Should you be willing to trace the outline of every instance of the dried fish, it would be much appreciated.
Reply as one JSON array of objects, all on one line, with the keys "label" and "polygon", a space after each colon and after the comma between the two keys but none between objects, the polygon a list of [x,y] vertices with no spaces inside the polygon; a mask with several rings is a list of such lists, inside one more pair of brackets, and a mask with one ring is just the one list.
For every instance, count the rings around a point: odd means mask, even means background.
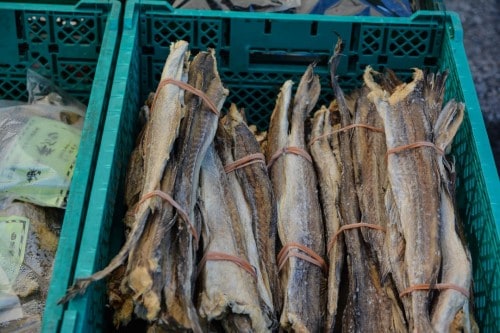
[{"label": "dried fish", "polygon": [[112,273],[108,282],[108,295],[116,326],[129,324],[135,317],[141,319],[149,332],[266,332],[276,330],[279,318],[279,331],[316,332],[320,331],[405,332],[477,331],[470,300],[472,272],[471,257],[463,238],[454,205],[453,162],[444,156],[463,119],[464,106],[451,100],[443,107],[446,74],[429,74],[416,69],[412,82],[402,83],[390,69],[382,76],[368,67],[364,76],[365,85],[346,98],[336,77],[341,45],[340,40],[331,61],[331,79],[336,101],[316,112],[309,127],[309,115],[318,100],[321,87],[313,65],[307,67],[292,101],[292,81],[286,81],[281,88],[272,114],[268,132],[258,132],[256,126],[246,124],[245,114],[232,105],[227,115],[219,121],[220,111],[228,93],[220,79],[213,50],[198,53],[189,63],[188,43],[182,41],[172,44],[157,91],[149,100],[144,110],[152,109],[131,156],[126,178],[125,201],[128,211],[124,218],[127,240],[119,253],[105,269],[77,282],[62,301],[84,291],[88,284]]},{"label": "dried fish", "polygon": [[339,288],[341,280],[341,274],[344,261],[344,241],[341,234],[333,241],[333,237],[341,227],[339,202],[341,173],[341,168],[338,133],[334,132],[340,128],[338,110],[333,102],[328,109],[324,106],[314,114],[311,137],[311,152],[317,172],[320,191],[320,200],[324,218],[327,236],[329,240],[327,247],[327,253],[329,260],[328,290],[325,325],[325,332],[333,332],[335,326],[339,300]]},{"label": "dried fish", "polygon": [[[423,284],[436,284],[441,262],[441,253],[439,245],[439,183],[435,181],[439,178],[439,172],[435,150],[429,149],[413,149],[397,154],[389,154],[388,159],[388,173],[395,205],[399,213],[402,232],[405,241],[404,260],[408,276],[407,288],[414,285]],[[394,93],[388,97],[383,96],[382,90],[375,82],[369,80],[370,68],[365,74],[365,82],[371,90],[370,96],[373,100],[379,113],[384,121],[387,148],[391,149],[419,142],[428,142],[432,140],[432,126],[430,120],[424,112],[422,93],[423,85],[423,73],[419,70],[415,70],[413,81],[409,84],[397,87]],[[432,328],[428,310],[430,291],[424,290],[410,294],[412,301],[412,308],[411,312],[414,322],[410,322],[410,330],[418,332],[431,332]]]},{"label": "dried fish", "polygon": [[259,293],[264,302],[268,312],[273,313],[280,308],[280,294],[276,261],[277,219],[277,209],[263,154],[260,160],[255,158],[252,164],[243,164],[241,168],[233,170],[226,168],[253,156],[259,158],[261,153],[258,142],[245,123],[241,113],[237,110],[236,106],[232,105],[227,115],[220,122],[216,139],[216,148],[228,174],[228,179],[240,213],[240,218],[244,231],[244,237],[248,252],[250,264],[256,267]]},{"label": "dried fish", "polygon": [[[349,281],[347,304],[342,317],[342,330],[346,332],[358,331],[365,332],[405,332],[404,319],[394,315],[402,315],[402,312],[394,312],[395,300],[389,296],[386,289],[381,284],[381,274],[374,259],[376,256],[371,245],[364,242],[361,229],[357,228],[348,231],[345,235]],[[340,134],[340,155],[342,162],[342,175],[340,185],[340,211],[342,224],[349,227],[360,223],[362,216],[355,181],[355,176],[350,135],[349,131],[343,130]],[[340,39],[336,46],[334,55],[331,61],[331,80],[339,110],[342,128],[347,128],[352,125],[353,119],[342,91],[337,81],[336,72],[342,43]],[[374,224],[370,223],[362,227],[372,226]]]},{"label": "dried fish", "polygon": [[[350,95],[355,102],[353,124],[367,126],[365,127],[359,126],[352,130],[352,151],[354,172],[356,189],[358,194],[361,214],[361,222],[378,225],[384,230],[386,229],[387,219],[384,201],[384,194],[387,182],[385,155],[386,150],[385,139],[382,120],[375,109],[375,105],[367,99],[368,88],[364,87]],[[384,252],[385,234],[379,230],[370,228],[361,228],[360,231],[366,243],[371,245],[376,254],[379,265],[387,267],[388,265],[384,263],[386,256]]]},{"label": "dried fish", "polygon": [[[153,103],[150,119],[146,126],[143,145],[144,153],[144,162],[145,173],[142,182],[141,197],[148,195],[158,188],[174,142],[176,138],[180,122],[183,115],[180,87],[172,84],[158,88],[156,99]],[[127,220],[127,225],[131,225],[131,229],[127,236],[127,240],[119,252],[104,269],[86,278],[78,278],[73,286],[69,288],[65,296],[58,303],[64,303],[78,294],[83,293],[91,282],[99,280],[107,276],[127,259],[130,252],[136,245],[143,231],[152,208],[158,209],[162,202],[152,196],[136,208],[128,207],[134,211],[133,221]],[[168,79],[173,79],[179,81],[183,79],[187,64],[188,52],[188,42],[179,41],[171,45],[169,57],[167,58],[161,78],[163,82]]]},{"label": "dried fish", "polygon": [[232,331],[248,331],[263,332],[269,331],[272,324],[271,314],[263,311],[257,287],[257,277],[255,269],[248,261],[244,230],[240,222],[238,209],[221,162],[212,145],[208,151],[203,162],[200,180],[200,206],[203,218],[203,244],[204,258],[199,266],[201,290],[199,297],[199,310],[200,316],[210,322],[215,321],[222,321],[224,326]]},{"label": "dried fish", "polygon": [[125,274],[126,266],[120,266],[110,274],[106,285],[107,287],[107,293],[109,306],[113,309],[113,324],[116,328],[127,325],[132,319],[134,307],[131,291],[123,281]]},{"label": "dried fish", "polygon": [[[292,81],[286,81],[282,88],[272,115],[268,136],[267,159],[270,166],[270,174],[278,206],[278,233],[283,246],[278,264],[281,268],[281,280],[284,293],[284,303],[280,321],[282,329],[287,330],[317,332],[323,328],[323,313],[326,299],[323,292],[326,282],[323,269],[327,269],[324,261],[325,245],[322,216],[316,188],[317,184],[316,176],[305,143],[304,122],[317,101],[320,91],[319,78],[313,74],[313,66],[309,66],[300,81],[294,101],[290,106]],[[294,151],[302,156],[288,153],[276,158],[280,154],[290,147],[295,147]],[[309,262],[315,261],[316,265]]]},{"label": "dried fish", "polygon": [[144,146],[143,144],[145,132],[145,126],[143,126],[136,140],[135,146],[131,153],[127,169],[126,176],[124,194],[125,205],[129,208],[129,212],[128,217],[132,217],[125,223],[128,228],[133,226],[127,222],[133,222],[134,220],[132,207],[134,210],[136,205],[140,198],[140,193],[143,186],[144,176]]},{"label": "dried fish", "polygon": [[[442,280],[446,283],[468,291],[470,284],[470,264],[467,253],[455,232],[455,218],[445,170],[444,150],[451,142],[460,124],[463,114],[463,107],[451,100],[442,110],[445,76],[424,73],[416,68],[411,83],[397,85],[391,94],[374,82],[371,68],[367,68],[364,78],[367,85],[371,90],[369,96],[374,102],[384,122],[388,152],[388,174],[391,187],[390,209],[404,240],[404,257],[402,261],[406,270],[405,289],[399,292],[404,297],[411,298],[411,309],[406,309],[409,320],[409,330],[417,332],[433,332],[433,327],[441,331],[445,327],[449,328],[457,312],[461,309],[467,310],[467,301],[455,290],[444,290],[439,297],[439,306],[433,310],[433,324],[430,317],[431,289],[440,282],[439,272],[443,266]],[[450,275],[463,270],[467,272],[462,278],[456,279]],[[420,285],[428,285],[428,288],[414,288]]]},{"label": "dried fish", "polygon": [[[471,289],[472,273],[471,255],[463,241],[456,232],[458,220],[455,214],[454,201],[452,195],[450,175],[453,171],[454,165],[443,158],[438,161],[442,180],[441,191],[441,205],[440,209],[441,219],[441,226],[440,237],[443,262],[440,283],[451,284],[458,286],[468,293]],[[469,298],[459,291],[452,289],[441,290],[437,297],[437,301],[432,311],[432,324],[435,331],[439,332],[449,330],[457,314],[462,310],[462,330],[466,332],[472,332],[472,326],[470,319]],[[444,151],[448,148],[463,119],[464,111],[464,105],[449,101],[438,116],[434,128],[436,145]],[[440,76],[436,76],[438,86],[443,85],[439,96],[444,96],[444,80],[439,80]],[[441,105],[437,100],[437,108]],[[431,79],[430,84],[435,81]]]},{"label": "dried fish", "polygon": [[[175,183],[174,192],[174,199],[186,212],[190,221],[195,222],[194,215],[194,209],[201,165],[207,150],[215,135],[218,121],[218,116],[228,92],[222,85],[217,69],[216,61],[213,49],[210,52],[199,52],[190,64],[188,76],[188,84],[203,93],[213,105],[211,105],[203,98],[190,91],[186,92],[185,97],[187,113],[183,126],[184,134],[181,139],[180,155],[182,159]],[[165,291],[164,295],[167,306],[162,318],[171,325],[178,325],[184,329],[190,329],[199,333],[201,329],[195,307],[192,301],[194,293],[193,287],[196,279],[196,252],[198,245],[195,235],[199,235],[201,226],[197,224],[188,227],[181,217],[178,217],[177,228],[172,229],[174,242],[170,250],[175,256],[171,265],[176,268],[167,271],[167,274],[173,274]]]},{"label": "dried fish", "polygon": [[[388,186],[387,168],[385,156],[386,148],[382,120],[378,114],[374,105],[367,97],[369,89],[365,86],[349,96],[355,100],[354,108],[354,123],[357,127],[354,131],[352,141],[353,163],[356,187],[361,213],[361,223],[379,226],[379,229],[365,228],[360,229],[365,244],[375,253],[377,261],[377,270],[381,276],[381,282],[389,299],[385,299],[391,306],[393,327],[389,327],[392,331],[407,332],[407,325],[404,315],[404,309],[401,308],[396,286],[390,274],[389,251],[393,251],[392,247],[386,247],[388,217],[385,206],[385,192]],[[383,78],[384,85],[389,89],[394,79],[389,71]]]}]

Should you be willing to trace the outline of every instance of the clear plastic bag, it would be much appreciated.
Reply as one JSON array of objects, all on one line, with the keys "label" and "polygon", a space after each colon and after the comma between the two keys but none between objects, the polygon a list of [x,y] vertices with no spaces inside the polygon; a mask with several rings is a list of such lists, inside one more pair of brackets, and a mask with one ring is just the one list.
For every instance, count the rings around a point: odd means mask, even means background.
[{"label": "clear plastic bag", "polygon": [[5,209],[0,211],[0,331],[21,331],[36,332],[40,330],[41,320],[52,272],[53,262],[57,247],[61,221],[64,211],[60,209],[42,207],[22,202],[13,202]]},{"label": "clear plastic bag", "polygon": [[64,208],[66,204],[66,199],[73,172],[85,114],[85,106],[53,84],[50,80],[30,71],[27,77],[28,81],[29,103],[1,107],[13,103],[0,101],[0,209],[16,199],[44,206]]}]

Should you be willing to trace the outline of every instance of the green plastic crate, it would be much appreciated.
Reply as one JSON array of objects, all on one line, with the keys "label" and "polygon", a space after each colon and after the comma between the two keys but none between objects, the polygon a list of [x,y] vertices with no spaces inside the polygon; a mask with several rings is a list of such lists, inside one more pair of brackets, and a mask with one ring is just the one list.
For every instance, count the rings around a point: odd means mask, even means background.
[{"label": "green plastic crate", "polygon": [[[194,52],[212,47],[217,49],[219,71],[225,85],[231,91],[228,100],[245,108],[251,122],[266,128],[280,85],[291,77],[296,83],[308,64],[315,59],[319,62],[316,71],[322,76],[323,103],[332,97],[329,91],[327,63],[338,33],[347,45],[339,68],[341,84],[347,89],[360,85],[363,69],[368,64],[381,64],[375,68],[390,67],[403,76],[411,75],[411,67],[422,67],[434,70],[447,68],[450,72],[446,99],[453,96],[467,104],[467,113],[464,124],[455,139],[453,151],[457,161],[458,181],[458,203],[474,260],[476,315],[483,331],[495,333],[500,317],[500,280],[495,270],[500,269],[498,250],[498,224],[500,220],[499,192],[500,185],[462,43],[462,30],[457,14],[441,12],[420,12],[409,18],[333,17],[302,15],[174,10],[167,3],[155,1],[129,1],[126,7],[123,32],[111,96],[97,163],[96,173],[76,269],[74,277],[85,277],[104,267],[123,243],[123,227],[120,221],[124,214],[123,195],[124,176],[132,148],[139,129],[137,119],[138,111],[148,93],[155,90],[171,42],[180,39],[188,40]],[[111,329],[110,311],[106,309],[105,283],[102,281],[91,286],[85,295],[77,297],[70,302],[64,316],[62,332],[102,332]]]},{"label": "green plastic crate", "polygon": [[61,320],[64,308],[55,304],[72,281],[91,187],[104,118],[108,105],[114,69],[114,62],[118,53],[118,37],[120,26],[121,4],[117,1],[82,1],[77,5],[29,4],[0,2],[0,98],[4,99],[27,100],[26,85],[26,70],[30,68],[50,78],[59,86],[82,101],[88,106],[66,209],[43,319],[43,332],[55,332]]}]

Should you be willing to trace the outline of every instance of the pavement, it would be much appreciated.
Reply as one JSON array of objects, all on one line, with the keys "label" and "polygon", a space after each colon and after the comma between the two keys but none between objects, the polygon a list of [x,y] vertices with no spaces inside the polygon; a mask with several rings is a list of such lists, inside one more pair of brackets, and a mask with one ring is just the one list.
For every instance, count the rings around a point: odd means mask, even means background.
[{"label": "pavement", "polygon": [[447,10],[457,12],[460,16],[464,31],[464,45],[475,85],[492,150],[496,161],[497,171],[500,175],[500,61],[500,21],[498,20],[500,16],[500,0],[445,0],[445,5]]}]

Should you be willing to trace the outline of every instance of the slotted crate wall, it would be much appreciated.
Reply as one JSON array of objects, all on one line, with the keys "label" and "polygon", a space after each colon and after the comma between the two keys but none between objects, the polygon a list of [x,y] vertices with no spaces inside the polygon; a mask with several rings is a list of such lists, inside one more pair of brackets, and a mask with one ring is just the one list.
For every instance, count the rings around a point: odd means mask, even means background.
[{"label": "slotted crate wall", "polygon": [[[443,44],[443,53],[456,55],[452,57],[446,57],[440,64],[441,68],[450,70],[450,74],[447,83],[445,99],[454,98],[466,103],[467,110],[464,121],[454,140],[452,152],[456,159],[457,181],[456,201],[460,216],[464,223],[466,235],[473,260],[473,275],[475,312],[477,321],[484,332],[497,332],[500,319],[500,262],[499,253],[500,247],[499,238],[500,208],[499,204],[500,186],[494,162],[485,162],[482,157],[491,154],[491,150],[485,130],[481,112],[466,60],[464,49],[449,39]],[[455,40],[462,41],[463,36],[458,15],[452,15],[453,25],[448,26],[448,32]],[[474,138],[475,144],[471,144],[471,138]],[[477,176],[482,172],[486,177]],[[478,135],[478,129],[482,134]]]},{"label": "slotted crate wall", "polygon": [[[82,240],[75,277],[85,277],[104,267],[118,250],[123,242],[123,227],[120,223],[124,213],[122,188],[128,160],[139,129],[138,112],[147,95],[155,90],[171,43],[178,39],[188,40],[193,53],[211,47],[217,50],[218,67],[223,83],[231,91],[225,109],[231,101],[245,108],[250,122],[266,128],[280,87],[285,80],[291,79],[297,82],[308,64],[317,61],[316,72],[320,75],[323,92],[321,103],[328,103],[331,98],[327,62],[339,34],[347,45],[339,67],[340,83],[348,91],[361,84],[361,76],[366,65],[373,65],[377,69],[389,67],[405,78],[410,78],[413,67],[450,71],[447,99],[454,97],[467,103],[467,117],[453,145],[453,153],[457,161],[457,201],[473,255],[476,298],[476,314],[482,331],[495,333],[500,311],[497,294],[499,278],[495,272],[499,265],[497,224],[500,219],[498,192],[499,182],[463,48],[460,23],[456,14],[441,12],[419,12],[410,18],[342,17],[328,17],[313,15],[300,15],[174,10],[168,4],[152,1],[130,1],[125,11],[124,28],[110,102],[97,164],[96,179],[90,199],[88,215]],[[71,301],[65,314],[64,329],[73,332],[95,332],[108,331],[112,325],[106,307],[105,283],[102,281],[90,286],[86,294]]]},{"label": "slotted crate wall", "polygon": [[96,1],[80,1],[78,5],[46,4],[35,4],[0,2],[0,48],[0,98],[27,101],[26,82],[27,69],[31,69],[49,78],[60,87],[87,105],[87,110],[66,209],[43,318],[43,332],[55,332],[61,324],[64,307],[56,304],[72,280],[89,197],[105,111],[108,105],[108,96],[111,90],[114,62],[118,52],[118,47],[121,4],[117,1]]},{"label": "slotted crate wall", "polygon": [[[156,5],[144,3],[139,25],[139,47],[142,51],[141,99],[145,98],[159,80],[165,59],[168,54],[170,42],[180,39],[189,40],[193,51],[216,48],[219,71],[231,93],[225,105],[234,103],[245,105],[249,119],[262,129],[266,127],[280,83],[288,79],[298,82],[303,68],[312,62],[318,62],[317,72],[321,74],[322,87],[330,87],[327,72],[327,63],[338,33],[349,45],[344,52],[346,57],[341,64],[342,81],[345,89],[351,89],[359,85],[359,80],[366,65],[372,64],[377,70],[389,65],[405,78],[411,76],[411,67],[437,68],[440,49],[443,40],[444,16],[429,13],[418,16],[411,20],[412,30],[403,19],[395,19],[394,23],[386,26],[361,19],[351,22],[351,17],[323,17],[315,15],[312,21],[308,15],[282,15],[280,19],[271,19],[271,14],[263,14],[258,19],[245,13],[233,12],[229,14],[218,12],[205,12],[200,20],[198,11],[178,10],[172,13],[159,10]],[[322,94],[320,102],[325,104],[334,96],[329,91]],[[289,29],[293,25],[293,34]]]},{"label": "slotted crate wall", "polygon": [[66,6],[54,5],[47,5],[51,10],[42,10],[41,6],[0,3],[4,15],[2,15],[2,34],[0,41],[4,51],[0,63],[0,93],[3,98],[27,100],[26,84],[26,69],[30,68],[45,76],[49,77],[66,90],[86,104],[89,100],[90,92],[95,74],[108,15],[103,13],[109,5],[102,3],[98,6],[92,5],[96,10],[86,5],[86,9],[79,10],[74,7],[72,11],[57,11],[57,6],[62,10]]}]

